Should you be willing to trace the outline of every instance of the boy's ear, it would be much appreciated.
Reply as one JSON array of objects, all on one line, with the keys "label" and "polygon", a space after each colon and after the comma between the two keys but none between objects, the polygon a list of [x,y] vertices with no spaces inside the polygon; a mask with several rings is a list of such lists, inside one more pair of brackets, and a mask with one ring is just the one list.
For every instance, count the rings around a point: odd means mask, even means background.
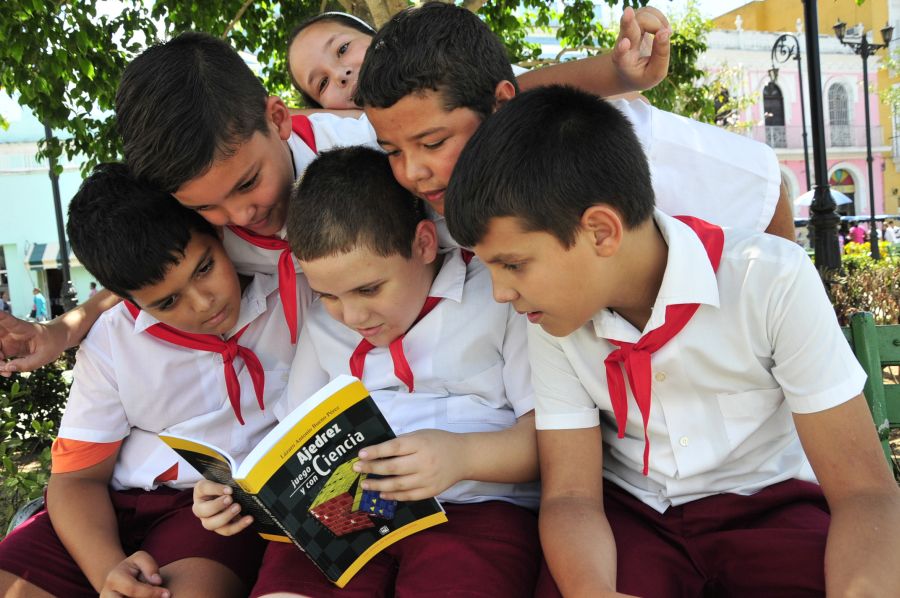
[{"label": "boy's ear", "polygon": [[438,244],[436,227],[434,222],[429,219],[423,219],[417,226],[413,243],[413,259],[421,259],[423,263],[428,264],[432,263],[436,258],[438,250]]},{"label": "boy's ear", "polygon": [[495,97],[494,112],[498,109],[506,102],[512,99],[516,94],[515,87],[511,81],[504,80],[499,82],[495,88]]},{"label": "boy's ear", "polygon": [[280,139],[285,140],[289,139],[292,131],[292,124],[290,112],[282,100],[276,96],[269,96],[266,101],[266,118],[267,122],[271,122],[276,128]]},{"label": "boy's ear", "polygon": [[617,211],[608,206],[600,204],[589,207],[584,212],[580,221],[583,232],[587,233],[597,255],[601,257],[612,257],[618,250],[622,241],[624,230],[624,225]]}]

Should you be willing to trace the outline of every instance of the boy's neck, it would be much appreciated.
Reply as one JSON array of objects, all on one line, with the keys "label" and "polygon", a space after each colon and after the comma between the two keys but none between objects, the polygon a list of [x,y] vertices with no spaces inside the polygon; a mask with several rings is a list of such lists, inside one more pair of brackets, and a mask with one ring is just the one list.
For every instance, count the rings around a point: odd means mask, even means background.
[{"label": "boy's neck", "polygon": [[657,298],[667,266],[668,254],[668,246],[653,217],[641,225],[626,232],[618,255],[620,267],[618,283],[623,290],[620,305],[609,307],[639,330],[643,330],[651,315],[653,306]]}]

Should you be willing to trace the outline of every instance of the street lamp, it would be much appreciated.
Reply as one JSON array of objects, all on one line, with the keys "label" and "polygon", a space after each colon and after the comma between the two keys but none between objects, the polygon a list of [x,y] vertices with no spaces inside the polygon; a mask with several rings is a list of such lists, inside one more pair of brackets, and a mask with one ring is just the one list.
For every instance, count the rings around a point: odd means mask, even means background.
[{"label": "street lamp", "polygon": [[802,130],[802,136],[804,152],[805,174],[807,190],[811,188],[808,148],[802,73],[800,44],[796,36],[786,33],[777,38],[771,50],[771,60],[772,66],[768,71],[771,82],[776,84],[779,70],[775,63],[783,64],[792,59],[797,61],[799,84]]},{"label": "street lamp", "polygon": [[839,20],[833,27],[836,36],[842,45],[852,48],[855,53],[861,56],[863,64],[865,120],[867,155],[870,219],[870,237],[871,257],[877,261],[881,258],[878,243],[875,215],[875,206],[872,167],[872,162],[870,120],[868,94],[869,89],[867,67],[867,59],[879,50],[888,46],[892,38],[893,27],[886,25],[881,31],[883,43],[879,44],[869,43],[867,37],[867,32],[863,31],[856,42],[845,39],[846,29],[846,23]]}]

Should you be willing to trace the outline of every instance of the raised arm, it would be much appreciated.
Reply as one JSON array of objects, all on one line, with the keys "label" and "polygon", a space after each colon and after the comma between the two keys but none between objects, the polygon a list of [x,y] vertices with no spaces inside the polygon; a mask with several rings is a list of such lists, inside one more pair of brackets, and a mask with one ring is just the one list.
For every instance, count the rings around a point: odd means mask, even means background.
[{"label": "raised arm", "polygon": [[[578,60],[569,61],[531,71],[518,77],[519,86],[523,91],[539,86],[551,84],[567,84],[602,97],[617,95],[652,88],[665,78],[668,70],[671,32],[668,21],[662,12],[652,7],[643,7],[636,12],[630,8],[626,8],[621,19],[619,36],[612,51],[601,55]],[[645,34],[654,35],[650,55],[642,56],[641,41]]]},{"label": "raised arm", "polygon": [[42,324],[24,321],[4,312],[0,312],[0,375],[8,377],[17,372],[32,371],[55,360],[64,350],[80,343],[100,314],[116,305],[121,299],[116,295],[106,290],[102,290],[87,301],[46,324]]}]

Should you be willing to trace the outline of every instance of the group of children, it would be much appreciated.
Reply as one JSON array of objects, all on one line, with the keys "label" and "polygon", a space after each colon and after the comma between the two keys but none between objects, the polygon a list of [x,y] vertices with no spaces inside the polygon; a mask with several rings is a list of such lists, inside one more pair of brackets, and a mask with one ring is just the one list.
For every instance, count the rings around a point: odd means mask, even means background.
[{"label": "group of children", "polygon": [[[331,15],[314,20],[291,38],[291,77],[308,98],[326,108],[363,108],[363,118],[293,114],[264,88],[225,41],[190,32],[144,52],[127,67],[117,95],[116,114],[128,164],[99,166],[71,201],[68,230],[74,252],[103,286],[125,300],[99,317],[79,349],[70,399],[55,444],[46,508],[0,543],[0,589],[26,596],[56,595],[555,596],[635,594],[643,596],[880,594],[900,581],[890,559],[900,540],[878,532],[900,527],[900,493],[885,466],[861,392],[864,380],[808,258],[789,242],[754,231],[785,230],[775,154],[761,144],[654,109],[640,100],[607,102],[571,87],[539,87],[521,94],[501,43],[476,16],[452,4],[432,3],[403,11],[376,33]],[[156,437],[159,432],[187,432],[243,457],[272,425],[330,379],[349,372],[363,381],[399,438],[361,450],[358,471],[380,475],[365,482],[388,499],[440,498],[449,522],[415,534],[379,553],[340,591],[294,546],[259,542],[226,486],[203,480]],[[665,22],[626,10],[613,62],[602,63],[601,93],[619,93],[624,80],[637,88],[667,50]],[[640,29],[658,34],[650,60],[639,58]],[[25,338],[6,332],[3,353]]]}]

